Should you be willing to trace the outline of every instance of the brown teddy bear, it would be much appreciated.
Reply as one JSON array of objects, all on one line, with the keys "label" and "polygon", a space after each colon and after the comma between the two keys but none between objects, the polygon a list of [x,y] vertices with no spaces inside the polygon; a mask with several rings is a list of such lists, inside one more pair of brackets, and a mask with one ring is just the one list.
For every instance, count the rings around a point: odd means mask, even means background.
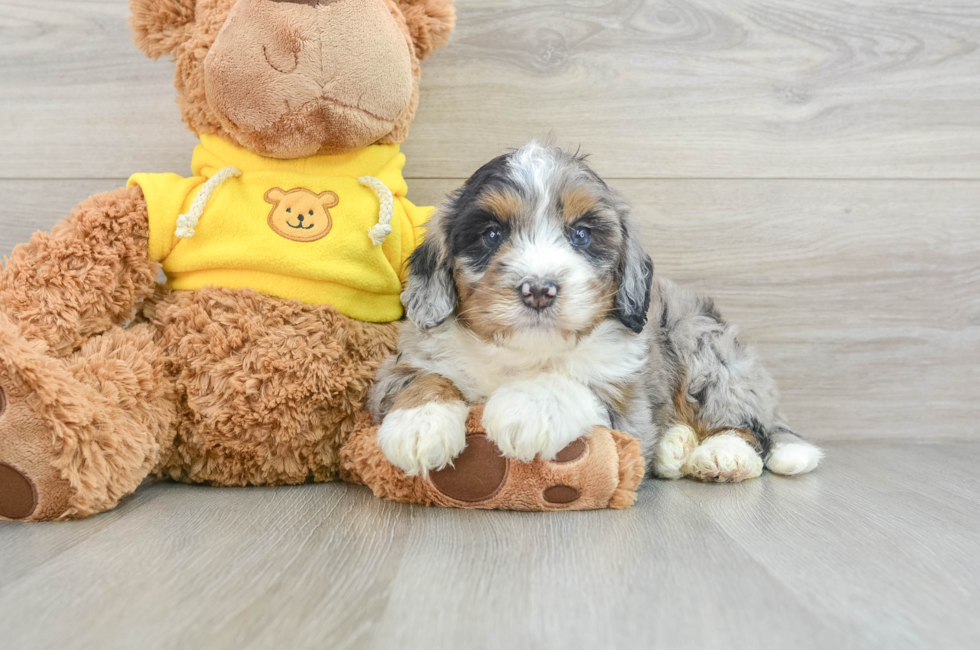
[{"label": "brown teddy bear", "polygon": [[[340,478],[342,445],[349,440],[342,475],[369,484],[375,492],[405,501],[446,505],[543,509],[629,506],[635,496],[637,449],[608,431],[600,432],[561,469],[539,464],[515,469],[478,442],[456,466],[422,484],[391,468],[374,442],[370,422],[358,418],[378,364],[395,350],[405,266],[430,212],[407,201],[400,147],[417,108],[421,60],[446,41],[454,25],[453,0],[130,0],[136,44],[150,56],[175,58],[178,101],[185,122],[202,139],[191,160],[193,175],[136,174],[125,188],[88,198],[50,233],[39,233],[15,250],[0,271],[0,517],[35,521],[83,517],[112,508],[151,474],[181,481],[227,486],[291,484]],[[475,498],[471,486],[497,482]],[[169,280],[165,288],[155,283],[161,267]]]}]

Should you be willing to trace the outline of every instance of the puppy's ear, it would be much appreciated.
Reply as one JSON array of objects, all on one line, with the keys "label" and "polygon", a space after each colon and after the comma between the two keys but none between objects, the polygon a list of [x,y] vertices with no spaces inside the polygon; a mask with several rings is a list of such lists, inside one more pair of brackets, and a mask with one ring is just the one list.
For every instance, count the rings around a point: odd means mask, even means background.
[{"label": "puppy's ear", "polygon": [[168,54],[172,54],[185,37],[186,27],[194,22],[196,0],[130,0],[131,17],[130,22],[135,44],[150,57],[155,59]]},{"label": "puppy's ear", "polygon": [[454,0],[395,0],[404,16],[419,59],[425,59],[436,49],[446,44],[455,25],[455,13]]},{"label": "puppy's ear", "polygon": [[618,287],[615,303],[617,317],[627,327],[638,334],[642,331],[647,321],[653,277],[653,261],[643,249],[633,225],[631,215],[627,212],[623,218],[623,252],[618,270]]},{"label": "puppy's ear", "polygon": [[458,299],[452,273],[452,264],[448,254],[445,235],[441,226],[445,221],[438,213],[429,223],[425,240],[414,252],[409,260],[410,268],[408,283],[400,298],[406,309],[408,318],[423,332],[441,324],[454,312]]}]

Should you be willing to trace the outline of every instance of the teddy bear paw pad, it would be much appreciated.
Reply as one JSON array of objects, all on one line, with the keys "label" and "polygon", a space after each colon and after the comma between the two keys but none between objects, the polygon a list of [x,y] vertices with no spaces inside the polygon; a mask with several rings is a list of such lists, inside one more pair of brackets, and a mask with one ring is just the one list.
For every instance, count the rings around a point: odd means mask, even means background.
[{"label": "teddy bear paw pad", "polygon": [[554,462],[561,464],[570,463],[580,459],[588,452],[588,445],[584,438],[579,438],[568,445],[556,455]]},{"label": "teddy bear paw pad", "polygon": [[581,496],[581,491],[574,487],[566,485],[555,485],[544,490],[543,495],[544,500],[549,503],[559,505],[569,504],[578,500]]},{"label": "teddy bear paw pad", "polygon": [[27,400],[0,387],[0,519],[15,520],[48,520],[57,518],[69,508],[68,502],[71,491],[68,483],[52,465],[56,455],[52,441],[53,436],[46,422],[29,408]]},{"label": "teddy bear paw pad", "polygon": [[[30,516],[37,507],[37,494],[35,486],[28,476],[8,463],[0,462],[0,517],[11,519],[20,519]],[[2,387],[0,387],[0,419],[4,416],[7,406],[6,395]]]},{"label": "teddy bear paw pad", "polygon": [[0,462],[0,517],[14,520],[27,518],[35,511],[38,501],[38,496],[34,484],[29,477],[16,468],[6,463]]},{"label": "teddy bear paw pad", "polygon": [[435,488],[444,495],[461,502],[474,503],[488,500],[498,494],[506,482],[509,469],[509,461],[501,455],[498,448],[483,434],[467,436],[466,449],[454,461],[453,466],[434,472],[430,476],[430,481]]}]

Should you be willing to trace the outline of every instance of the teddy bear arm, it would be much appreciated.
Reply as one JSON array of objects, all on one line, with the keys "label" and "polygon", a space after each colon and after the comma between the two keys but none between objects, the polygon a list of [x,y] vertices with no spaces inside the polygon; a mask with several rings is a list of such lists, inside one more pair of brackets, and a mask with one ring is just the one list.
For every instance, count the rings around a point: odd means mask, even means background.
[{"label": "teddy bear arm", "polygon": [[0,274],[0,311],[16,321],[27,338],[45,342],[53,356],[65,357],[81,346],[90,337],[131,320],[137,302],[152,295],[155,289],[159,265],[150,260],[148,254],[149,228],[147,206],[141,189],[135,186],[95,195],[84,201],[50,232],[37,232],[28,243],[17,246]]}]

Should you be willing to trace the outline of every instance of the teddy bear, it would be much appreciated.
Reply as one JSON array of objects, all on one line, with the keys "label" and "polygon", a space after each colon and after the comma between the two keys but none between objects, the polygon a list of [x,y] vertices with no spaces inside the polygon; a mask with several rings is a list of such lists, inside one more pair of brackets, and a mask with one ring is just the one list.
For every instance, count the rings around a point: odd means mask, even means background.
[{"label": "teddy bear", "polygon": [[[378,363],[395,349],[405,265],[430,211],[407,201],[401,149],[419,101],[420,62],[447,41],[456,20],[452,0],[130,0],[134,43],[149,56],[174,58],[177,99],[184,122],[201,139],[191,161],[192,175],[135,174],[124,188],[88,198],[52,230],[16,247],[0,272],[0,516],[10,519],[47,520],[83,517],[112,508],[149,475],[220,486],[293,484],[339,477],[339,446],[354,428]],[[161,267],[169,282],[156,286]]]},{"label": "teddy bear", "polygon": [[[192,175],[137,173],[121,189],[90,197],[52,230],[16,247],[0,270],[0,518],[31,521],[81,518],[113,508],[149,476],[217,486],[277,485],[345,479],[366,484],[379,496],[426,505],[548,510],[630,506],[643,471],[637,444],[626,435],[602,429],[551,463],[513,464],[481,436],[479,418],[471,418],[471,446],[452,466],[425,479],[404,476],[385,459],[374,439],[376,428],[363,411],[369,386],[381,362],[396,350],[407,264],[432,210],[408,202],[399,143],[405,139],[419,100],[420,62],[447,41],[455,20],[453,0],[130,0],[136,45],[152,58],[170,55],[176,63],[177,100],[184,122],[201,139],[191,158]],[[161,269],[168,282],[156,284]]]}]

